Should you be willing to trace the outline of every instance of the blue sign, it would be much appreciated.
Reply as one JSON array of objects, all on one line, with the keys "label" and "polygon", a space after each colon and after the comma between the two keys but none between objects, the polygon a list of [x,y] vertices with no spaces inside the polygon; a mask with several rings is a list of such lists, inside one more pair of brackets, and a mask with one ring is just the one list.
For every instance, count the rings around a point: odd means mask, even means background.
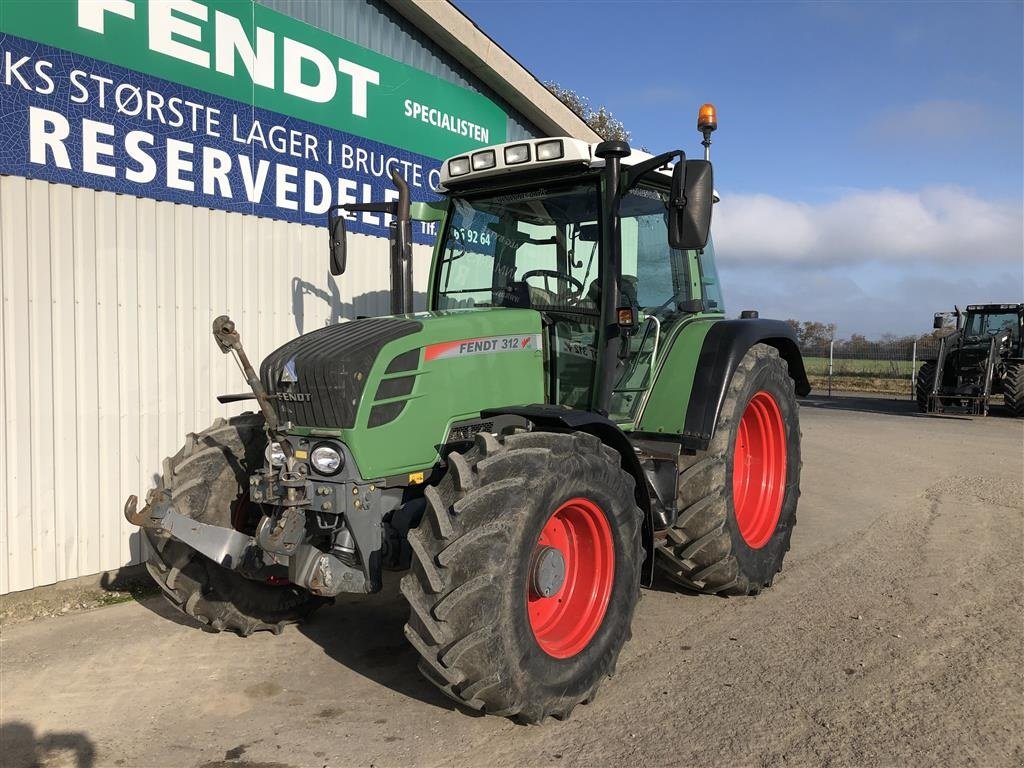
[{"label": "blue sign", "polygon": [[[324,126],[307,122],[73,53],[3,34],[0,38],[0,173],[320,226],[326,224],[326,212],[331,205],[396,199],[390,175],[396,169],[408,182],[414,200],[429,201],[439,197],[432,191],[439,181],[440,161]],[[349,231],[386,237],[389,216],[361,213],[350,222]],[[415,240],[430,243],[434,236],[414,226]]]}]

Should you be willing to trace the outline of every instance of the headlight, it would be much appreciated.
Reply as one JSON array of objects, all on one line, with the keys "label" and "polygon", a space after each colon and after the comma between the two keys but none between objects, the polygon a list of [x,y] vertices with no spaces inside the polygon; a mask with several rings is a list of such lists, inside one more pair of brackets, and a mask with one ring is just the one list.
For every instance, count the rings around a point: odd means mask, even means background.
[{"label": "headlight", "polygon": [[286,458],[285,453],[279,442],[272,442],[267,445],[265,452],[266,461],[273,467],[279,467],[284,465]]},{"label": "headlight", "polygon": [[315,447],[311,453],[310,458],[310,462],[316,471],[323,475],[334,475],[344,466],[344,459],[341,453],[329,445],[322,444]]}]

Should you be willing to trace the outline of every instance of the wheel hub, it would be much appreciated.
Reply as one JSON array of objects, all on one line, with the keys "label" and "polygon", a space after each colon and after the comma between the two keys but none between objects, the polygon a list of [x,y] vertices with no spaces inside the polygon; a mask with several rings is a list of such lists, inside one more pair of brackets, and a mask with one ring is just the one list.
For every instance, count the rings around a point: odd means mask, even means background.
[{"label": "wheel hub", "polygon": [[535,595],[546,598],[553,596],[560,590],[565,581],[566,567],[565,558],[559,550],[550,546],[542,546],[536,555],[531,582],[531,586]]}]

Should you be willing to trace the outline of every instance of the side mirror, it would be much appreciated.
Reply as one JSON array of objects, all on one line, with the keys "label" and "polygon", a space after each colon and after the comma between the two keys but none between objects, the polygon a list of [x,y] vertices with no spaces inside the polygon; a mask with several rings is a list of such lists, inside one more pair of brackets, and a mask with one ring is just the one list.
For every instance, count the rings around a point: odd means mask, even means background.
[{"label": "side mirror", "polygon": [[330,271],[332,275],[339,276],[344,273],[346,266],[346,232],[345,217],[335,210],[329,212],[328,221],[329,242],[330,254]]},{"label": "side mirror", "polygon": [[669,205],[668,239],[670,247],[682,250],[692,250],[704,248],[709,238],[713,196],[713,176],[711,162],[704,160],[688,160],[674,165]]},{"label": "side mirror", "polygon": [[944,316],[936,314],[934,318],[933,325],[933,329],[943,329],[945,325],[945,320]]}]

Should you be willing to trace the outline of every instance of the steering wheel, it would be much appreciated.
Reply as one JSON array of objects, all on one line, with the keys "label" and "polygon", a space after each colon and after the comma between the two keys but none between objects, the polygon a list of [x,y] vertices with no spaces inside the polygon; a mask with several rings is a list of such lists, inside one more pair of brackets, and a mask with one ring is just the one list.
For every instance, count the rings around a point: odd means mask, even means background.
[{"label": "steering wheel", "polygon": [[[577,299],[582,295],[585,289],[583,283],[571,275],[557,270],[547,269],[536,269],[525,272],[520,279],[525,284],[529,277],[539,276],[544,278],[544,290],[549,291],[548,284],[548,278],[554,278],[570,285],[573,289],[568,298]],[[557,295],[561,295],[560,291]]]}]

